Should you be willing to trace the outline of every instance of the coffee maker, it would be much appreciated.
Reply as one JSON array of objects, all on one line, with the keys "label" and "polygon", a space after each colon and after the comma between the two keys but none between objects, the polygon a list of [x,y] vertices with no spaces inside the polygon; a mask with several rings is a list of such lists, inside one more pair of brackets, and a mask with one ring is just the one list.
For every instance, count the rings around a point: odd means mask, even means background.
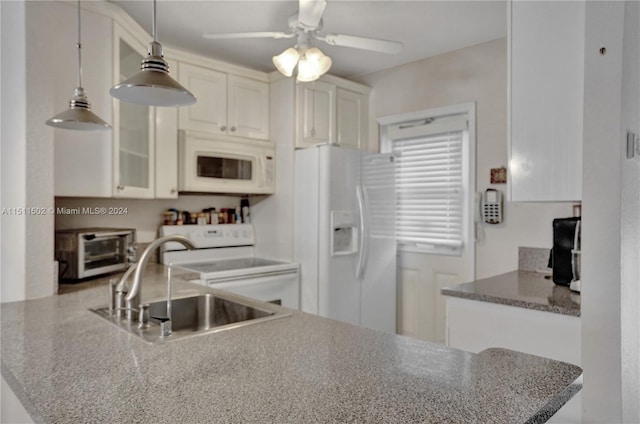
[{"label": "coffee maker", "polygon": [[555,284],[569,286],[571,290],[580,292],[580,257],[581,253],[580,249],[581,241],[580,235],[581,221],[581,217],[572,217],[570,218],[559,218],[553,220],[553,247],[551,253],[551,264],[553,275],[553,280]]}]

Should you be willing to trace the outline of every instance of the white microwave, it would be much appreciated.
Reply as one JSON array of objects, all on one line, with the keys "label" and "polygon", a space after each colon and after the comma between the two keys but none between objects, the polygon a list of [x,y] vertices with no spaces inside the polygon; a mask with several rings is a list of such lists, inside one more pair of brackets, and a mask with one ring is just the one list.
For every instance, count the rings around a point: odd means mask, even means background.
[{"label": "white microwave", "polygon": [[275,192],[275,147],[269,142],[261,142],[243,141],[222,136],[213,136],[187,131],[179,131],[179,191],[184,192],[226,193],[241,194],[270,194]]}]

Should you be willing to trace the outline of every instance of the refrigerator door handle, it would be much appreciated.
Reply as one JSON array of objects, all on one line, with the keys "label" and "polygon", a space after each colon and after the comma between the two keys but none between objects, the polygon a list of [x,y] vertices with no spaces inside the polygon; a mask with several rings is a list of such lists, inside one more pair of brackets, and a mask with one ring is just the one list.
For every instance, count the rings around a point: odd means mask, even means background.
[{"label": "refrigerator door handle", "polygon": [[368,218],[367,201],[365,193],[361,185],[357,185],[356,190],[360,217],[359,228],[360,238],[359,249],[359,256],[356,274],[356,279],[360,280],[363,276],[365,266],[368,258]]}]

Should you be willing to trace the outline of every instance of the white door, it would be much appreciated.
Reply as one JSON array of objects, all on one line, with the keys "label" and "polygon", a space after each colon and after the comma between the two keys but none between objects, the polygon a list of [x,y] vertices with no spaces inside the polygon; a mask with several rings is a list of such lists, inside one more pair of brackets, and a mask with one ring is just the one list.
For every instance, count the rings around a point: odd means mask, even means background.
[{"label": "white door", "polygon": [[[397,271],[398,295],[397,333],[445,344],[446,313],[444,297],[440,294],[441,287],[474,280],[475,270],[474,214],[475,166],[475,104],[466,104],[379,119],[382,130],[382,144],[384,151],[397,151],[398,157],[396,174],[398,241]],[[457,146],[455,140],[459,135],[461,139]]]},{"label": "white door", "polygon": [[360,282],[356,278],[359,249],[359,219],[356,188],[360,182],[360,154],[358,150],[341,148],[329,145],[317,147],[320,156],[319,223],[319,282],[318,295],[319,315],[358,325],[360,324]]},{"label": "white door", "polygon": [[361,287],[360,318],[361,326],[396,333],[396,254],[395,231],[395,162],[392,154],[362,154],[361,198],[362,210],[361,219],[364,231],[359,252],[359,278]]}]

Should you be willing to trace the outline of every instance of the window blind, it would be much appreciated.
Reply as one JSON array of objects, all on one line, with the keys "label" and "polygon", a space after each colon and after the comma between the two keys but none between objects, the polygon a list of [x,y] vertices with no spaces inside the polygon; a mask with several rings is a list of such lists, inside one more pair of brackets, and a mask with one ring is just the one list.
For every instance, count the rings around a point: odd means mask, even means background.
[{"label": "window blind", "polygon": [[399,244],[420,250],[447,253],[459,252],[463,245],[464,190],[463,145],[466,128],[466,120],[458,119],[454,122],[436,125],[429,123],[416,126],[398,126],[390,129],[392,151],[396,157],[396,236]]}]

